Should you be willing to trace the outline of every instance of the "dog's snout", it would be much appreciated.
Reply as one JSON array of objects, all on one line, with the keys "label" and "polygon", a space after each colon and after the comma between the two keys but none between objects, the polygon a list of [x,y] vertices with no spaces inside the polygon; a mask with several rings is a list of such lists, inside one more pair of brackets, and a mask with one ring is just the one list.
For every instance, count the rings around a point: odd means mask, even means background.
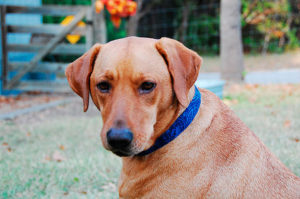
[{"label": "dog's snout", "polygon": [[125,128],[120,128],[122,129],[116,128],[111,128],[107,133],[107,141],[110,146],[115,149],[122,149],[120,150],[127,148],[131,143],[133,139],[133,134],[129,129]]}]

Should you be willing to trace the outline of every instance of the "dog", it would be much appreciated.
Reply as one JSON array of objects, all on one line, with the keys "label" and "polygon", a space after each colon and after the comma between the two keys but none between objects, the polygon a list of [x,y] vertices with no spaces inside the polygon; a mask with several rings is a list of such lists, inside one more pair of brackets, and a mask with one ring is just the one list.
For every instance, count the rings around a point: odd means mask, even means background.
[{"label": "dog", "polygon": [[119,198],[275,198],[300,198],[300,179],[295,175],[276,158],[246,125],[216,96],[211,92],[194,86],[203,59],[195,52],[189,49],[179,42],[170,38],[153,39],[147,38],[129,37],[109,42],[103,45],[97,43],[87,52],[68,66],[66,70],[66,76],[71,88],[83,99],[84,111],[88,110],[89,95],[102,114],[103,125],[100,135],[104,147],[122,158],[122,169],[119,181]]}]

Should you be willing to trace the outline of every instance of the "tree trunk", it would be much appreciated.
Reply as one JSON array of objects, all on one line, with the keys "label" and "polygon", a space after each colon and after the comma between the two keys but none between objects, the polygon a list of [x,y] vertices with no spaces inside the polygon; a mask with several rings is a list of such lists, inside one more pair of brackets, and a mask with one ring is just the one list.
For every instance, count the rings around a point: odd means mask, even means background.
[{"label": "tree trunk", "polygon": [[186,36],[186,35],[188,24],[190,12],[190,9],[191,5],[190,1],[185,0],[183,4],[184,4],[182,13],[182,17],[181,24],[178,31],[179,39],[182,43],[184,43]]},{"label": "tree trunk", "polygon": [[137,36],[137,31],[139,19],[141,18],[141,11],[143,3],[143,0],[138,0],[136,1],[137,5],[137,10],[135,15],[130,17],[128,22],[127,29],[127,36]]},{"label": "tree trunk", "polygon": [[221,22],[220,24],[221,40],[221,75],[224,80],[239,82],[243,80],[243,72],[244,68],[243,63],[243,52],[241,30],[241,0],[221,0],[221,14],[220,18]]},{"label": "tree trunk", "polygon": [[93,27],[93,33],[94,37],[93,39],[93,43],[106,43],[107,41],[107,34],[105,18],[105,13],[103,9],[98,15],[95,11],[95,8],[94,8],[96,0],[92,0],[92,15],[93,21],[92,19]]},{"label": "tree trunk", "polygon": [[136,36],[137,34],[138,23],[139,19],[138,14],[135,15],[130,17],[128,21],[127,30],[127,36]]}]

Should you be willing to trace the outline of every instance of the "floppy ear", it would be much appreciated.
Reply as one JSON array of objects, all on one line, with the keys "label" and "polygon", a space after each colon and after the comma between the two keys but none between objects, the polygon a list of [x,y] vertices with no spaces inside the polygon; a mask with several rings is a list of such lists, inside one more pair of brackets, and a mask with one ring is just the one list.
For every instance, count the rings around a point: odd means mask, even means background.
[{"label": "floppy ear", "polygon": [[167,63],[169,71],[173,79],[173,88],[175,92],[176,96],[178,100],[183,106],[187,107],[189,102],[188,97],[188,93],[190,89],[194,84],[197,78],[202,61],[202,58],[195,52],[189,49],[179,42],[175,40],[167,38],[162,38],[156,43],[156,47],[159,52],[164,58]]},{"label": "floppy ear", "polygon": [[90,50],[76,60],[67,66],[65,73],[66,76],[70,86],[75,93],[76,93],[83,99],[84,111],[85,112],[87,111],[89,102],[89,94],[90,90],[89,87],[90,81],[90,76],[93,70],[93,68],[94,62],[100,50],[101,46],[100,44],[95,44]]}]

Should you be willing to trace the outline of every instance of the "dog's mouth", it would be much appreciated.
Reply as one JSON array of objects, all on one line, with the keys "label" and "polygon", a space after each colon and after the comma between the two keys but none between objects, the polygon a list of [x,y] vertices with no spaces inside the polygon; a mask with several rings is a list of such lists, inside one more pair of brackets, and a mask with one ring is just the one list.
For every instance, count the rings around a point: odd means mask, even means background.
[{"label": "dog's mouth", "polygon": [[126,157],[134,155],[129,151],[117,150],[111,150],[114,154],[120,157]]}]

